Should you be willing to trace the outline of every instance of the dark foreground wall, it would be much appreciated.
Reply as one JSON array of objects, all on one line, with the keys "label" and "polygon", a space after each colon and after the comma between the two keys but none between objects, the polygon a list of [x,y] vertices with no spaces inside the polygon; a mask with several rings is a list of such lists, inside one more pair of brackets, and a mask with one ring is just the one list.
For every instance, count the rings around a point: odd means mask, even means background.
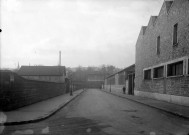
[{"label": "dark foreground wall", "polygon": [[66,93],[66,91],[70,91],[65,89],[70,87],[66,86],[66,83],[62,83],[46,82],[30,80],[25,79],[15,73],[14,73],[10,71],[0,71],[0,110],[2,110],[6,111],[15,109],[21,107],[50,98]]}]

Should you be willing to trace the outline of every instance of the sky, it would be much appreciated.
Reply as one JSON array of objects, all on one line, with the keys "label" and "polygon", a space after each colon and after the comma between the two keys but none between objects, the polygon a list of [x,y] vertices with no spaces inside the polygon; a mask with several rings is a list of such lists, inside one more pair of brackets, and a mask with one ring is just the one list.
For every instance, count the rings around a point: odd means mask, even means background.
[{"label": "sky", "polygon": [[59,57],[59,51],[61,51],[61,64],[67,67],[88,66],[113,65],[120,68],[123,68],[135,63],[135,46],[141,27],[148,24],[150,16],[154,15],[158,15],[164,0],[0,0],[1,19],[0,24],[2,31],[0,37],[0,68],[16,68],[18,64],[20,65],[42,65],[53,66],[58,65]]}]

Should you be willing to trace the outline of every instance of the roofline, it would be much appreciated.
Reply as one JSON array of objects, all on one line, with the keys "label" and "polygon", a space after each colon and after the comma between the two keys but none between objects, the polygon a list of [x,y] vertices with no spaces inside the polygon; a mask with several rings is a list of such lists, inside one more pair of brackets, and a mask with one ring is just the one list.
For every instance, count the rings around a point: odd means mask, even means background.
[{"label": "roofline", "polygon": [[130,66],[123,69],[117,72],[118,73],[119,73],[133,66],[135,66],[135,64],[134,64],[130,65]]},{"label": "roofline", "polygon": [[133,66],[135,66],[135,64],[133,64],[129,66],[115,73],[111,75],[110,75],[104,79],[106,79],[109,78],[121,72],[122,72],[127,69]]},{"label": "roofline", "polygon": [[64,66],[39,66],[41,65],[37,66],[39,65],[33,66],[23,65],[19,68],[24,67],[66,67]]},{"label": "roofline", "polygon": [[[167,2],[171,2],[171,4],[168,10],[168,12],[167,10],[165,14],[168,16],[169,16],[169,11],[170,13],[172,6],[173,8],[173,4],[175,4],[175,0],[167,0],[169,1],[164,0],[164,1],[161,7],[158,15],[156,15],[150,16],[148,23],[148,25],[146,26],[142,26],[140,31],[144,31],[143,32],[142,34],[145,35],[146,31],[147,33],[149,26],[150,28],[150,24],[151,20],[154,21],[152,19],[155,17],[156,18],[154,22],[152,23],[154,23],[153,26],[154,27],[156,27],[156,22],[160,21],[159,20],[159,17],[163,11],[162,11],[165,5],[165,8],[167,8],[166,5]],[[140,35],[141,33],[141,32],[138,34]]]},{"label": "roofline", "polygon": [[[47,74],[48,75],[44,74],[45,75],[37,74],[28,74],[24,72],[25,73],[20,72],[22,73],[18,72],[17,74],[21,76],[63,76],[61,75],[65,74],[66,70],[66,67],[64,66],[34,66],[22,65],[19,70],[20,71],[21,69],[21,71],[26,68],[26,69],[29,68],[33,69],[38,68],[55,68],[60,72],[58,74],[49,74],[51,75]],[[62,70],[63,72],[62,74],[61,72]]]},{"label": "roofline", "polygon": [[22,76],[63,76],[61,75],[19,75]]}]

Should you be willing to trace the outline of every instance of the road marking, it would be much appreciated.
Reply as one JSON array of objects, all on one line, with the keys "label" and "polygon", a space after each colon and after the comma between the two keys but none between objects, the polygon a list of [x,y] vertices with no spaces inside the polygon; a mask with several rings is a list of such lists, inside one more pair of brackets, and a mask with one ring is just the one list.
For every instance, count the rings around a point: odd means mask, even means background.
[{"label": "road marking", "polygon": [[49,127],[47,127],[41,130],[43,131],[40,133],[44,134],[48,134],[49,132]]}]

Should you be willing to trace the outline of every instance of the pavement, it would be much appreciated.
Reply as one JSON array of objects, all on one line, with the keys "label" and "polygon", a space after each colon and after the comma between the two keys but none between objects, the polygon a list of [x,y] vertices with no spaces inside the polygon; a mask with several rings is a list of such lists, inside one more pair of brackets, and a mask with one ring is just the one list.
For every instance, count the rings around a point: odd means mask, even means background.
[{"label": "pavement", "polygon": [[42,120],[43,120],[49,117],[55,113],[70,102],[82,93],[85,90],[76,90],[78,91],[74,91],[72,96],[71,97],[69,93],[52,98],[36,103],[11,111],[5,112],[0,112],[0,125],[15,125],[28,123],[32,122],[36,122]]},{"label": "pavement", "polygon": [[188,135],[189,131],[189,120],[185,119],[145,105],[117,96],[110,94],[98,89],[88,89],[79,96],[73,100],[63,108],[58,111],[50,117],[41,121],[27,124],[16,125],[10,126],[0,126],[0,135],[20,135],[26,134],[39,135],[43,134],[54,135]]},{"label": "pavement", "polygon": [[171,103],[163,101],[153,99],[144,97],[137,96],[124,94],[119,91],[117,92],[115,92],[115,90],[110,92],[109,90],[101,89],[104,91],[111,94],[124,98],[140,103],[157,109],[170,113],[174,115],[188,119],[189,119],[189,106],[184,106]]}]

